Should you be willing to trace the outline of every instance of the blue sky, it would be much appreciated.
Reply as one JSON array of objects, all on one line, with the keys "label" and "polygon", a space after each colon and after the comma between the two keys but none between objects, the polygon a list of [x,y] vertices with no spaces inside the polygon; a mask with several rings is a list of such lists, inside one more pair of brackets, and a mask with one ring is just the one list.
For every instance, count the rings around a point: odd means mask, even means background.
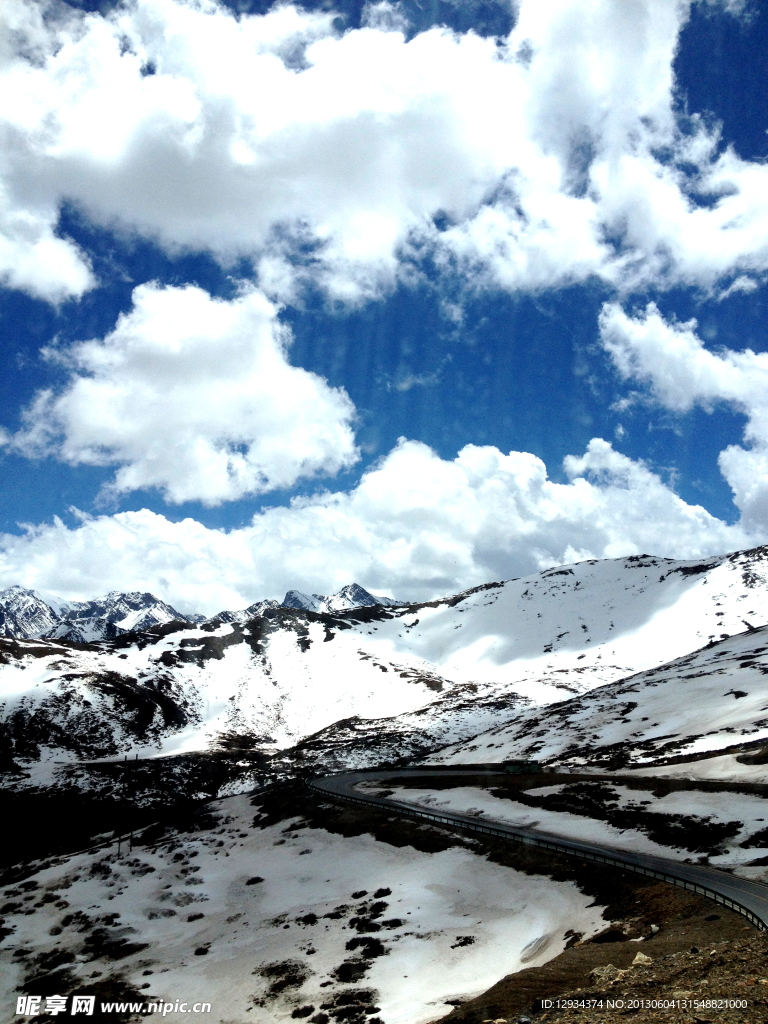
[{"label": "blue sky", "polygon": [[0,578],[79,599],[113,589],[150,589],[185,610],[217,611],[297,588],[328,592],[353,579],[376,591],[417,599],[575,559],[644,552],[693,558],[768,541],[768,339],[765,314],[768,241],[767,14],[762,4],[652,0],[571,2],[383,3],[224,6],[153,0],[109,6],[11,3],[3,10],[11,43],[1,57],[1,96],[0,324],[5,370],[0,381]]}]

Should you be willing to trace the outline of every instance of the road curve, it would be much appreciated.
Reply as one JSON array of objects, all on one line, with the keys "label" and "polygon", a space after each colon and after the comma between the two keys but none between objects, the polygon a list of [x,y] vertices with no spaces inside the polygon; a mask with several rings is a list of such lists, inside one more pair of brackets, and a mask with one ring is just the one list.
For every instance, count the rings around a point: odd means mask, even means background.
[{"label": "road curve", "polygon": [[658,879],[702,895],[741,914],[760,930],[768,930],[768,885],[732,875],[709,866],[680,862],[643,853],[620,850],[596,843],[577,841],[532,829],[520,828],[485,818],[477,818],[363,794],[354,789],[362,781],[395,782],[399,779],[430,776],[457,776],[497,774],[502,780],[510,777],[491,768],[466,765],[450,769],[418,768],[356,771],[308,779],[306,785],[312,790],[334,800],[374,806],[388,812],[472,831],[563,853]]}]

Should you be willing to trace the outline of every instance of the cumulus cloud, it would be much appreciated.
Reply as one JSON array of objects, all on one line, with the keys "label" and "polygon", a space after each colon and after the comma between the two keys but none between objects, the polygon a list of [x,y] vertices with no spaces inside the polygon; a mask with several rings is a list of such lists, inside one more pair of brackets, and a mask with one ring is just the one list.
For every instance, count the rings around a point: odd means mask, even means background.
[{"label": "cumulus cloud", "polygon": [[0,283],[8,287],[25,291],[37,298],[56,303],[71,297],[79,297],[95,283],[87,256],[73,242],[55,236],[53,229],[59,213],[55,207],[45,211],[31,209],[9,208],[6,197],[0,194]]},{"label": "cumulus cloud", "polygon": [[708,350],[696,333],[696,319],[683,323],[667,321],[652,302],[643,315],[631,317],[616,303],[604,305],[600,320],[602,343],[622,377],[647,384],[651,400],[680,415],[697,405],[710,412],[719,403],[725,403],[746,417],[744,440],[749,447],[731,445],[719,454],[719,466],[732,491],[746,528],[760,530],[768,529],[768,353],[756,353],[749,349],[740,352],[723,348],[716,352]]},{"label": "cumulus cloud", "polygon": [[190,518],[176,524],[148,510],[82,518],[72,529],[59,522],[27,529],[25,536],[4,536],[0,545],[0,584],[19,583],[80,599],[114,588],[152,590],[183,610],[209,612],[246,605],[263,596],[278,596],[293,586],[311,592],[330,592],[355,579],[372,590],[407,599],[429,599],[486,581],[531,573],[549,565],[593,557],[612,557],[645,552],[693,558],[746,546],[756,541],[744,527],[726,525],[700,507],[686,504],[646,467],[616,452],[605,440],[594,439],[583,456],[565,459],[568,483],[552,482],[542,461],[530,454],[469,445],[453,460],[443,460],[421,443],[403,440],[378,466],[367,471],[352,492],[328,494],[261,511],[247,527],[227,531],[209,529]]},{"label": "cumulus cloud", "polygon": [[338,34],[332,15],[279,6],[265,15],[236,15],[208,0],[132,0],[104,16],[77,12],[57,22],[45,5],[6,0],[1,13],[9,29],[0,57],[0,167],[5,208],[0,268],[8,284],[55,297],[81,294],[91,281],[87,264],[71,243],[54,236],[57,212],[64,199],[76,204],[92,221],[149,235],[168,248],[210,249],[223,261],[252,256],[274,294],[289,298],[307,275],[338,297],[354,302],[391,285],[409,261],[429,251],[444,267],[470,274],[473,283],[522,289],[556,286],[596,275],[620,287],[687,282],[713,287],[720,278],[749,280],[768,268],[768,167],[719,150],[717,132],[693,116],[682,133],[675,115],[673,58],[689,4],[664,0],[559,0],[553,3],[519,0],[517,24],[505,43],[437,28],[406,40],[393,2],[368,4],[363,28]]},{"label": "cumulus cloud", "polygon": [[198,287],[171,288],[145,284],[134,291],[132,312],[120,317],[114,331],[103,340],[88,341],[64,350],[49,348],[45,354],[70,369],[69,381],[61,391],[42,390],[25,414],[25,427],[14,439],[15,448],[29,455],[54,454],[70,464],[119,465],[111,489],[118,493],[152,487],[161,489],[170,502],[199,500],[208,505],[294,485],[300,477],[337,473],[358,458],[351,424],[355,409],[344,390],[332,388],[319,376],[289,364],[286,355],[291,335],[278,321],[275,307],[257,290],[248,290],[232,301],[215,300]]},{"label": "cumulus cloud", "polygon": [[405,34],[409,26],[408,20],[396,4],[386,0],[378,0],[378,2],[367,2],[364,6],[361,13],[361,24],[366,27],[388,31],[398,31]]}]

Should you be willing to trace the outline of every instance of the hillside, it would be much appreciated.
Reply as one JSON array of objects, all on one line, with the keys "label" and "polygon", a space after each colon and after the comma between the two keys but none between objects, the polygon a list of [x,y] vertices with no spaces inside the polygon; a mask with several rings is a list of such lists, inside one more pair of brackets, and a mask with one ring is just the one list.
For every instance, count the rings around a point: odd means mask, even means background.
[{"label": "hillside", "polygon": [[[490,729],[508,730],[483,740],[484,757],[496,759],[523,748],[554,757],[577,741],[561,725],[571,698],[659,667],[730,634],[758,635],[752,628],[768,621],[767,550],[763,548],[697,563],[643,557],[585,562],[502,583],[488,584],[444,600],[405,606],[366,605],[331,613],[261,603],[251,619],[227,613],[199,623],[174,621],[97,642],[0,639],[3,757],[41,784],[54,761],[215,750],[228,743],[271,754],[301,745],[312,762],[340,765],[422,755]],[[744,717],[745,736],[758,739],[760,712],[752,699],[727,697],[727,713]],[[553,747],[540,748],[530,733],[551,728]],[[682,734],[663,749],[694,749]],[[585,752],[592,751],[594,730],[580,733]],[[650,718],[664,735],[671,732],[659,714]],[[741,719],[722,728],[740,728]]]},{"label": "hillside", "polygon": [[[521,709],[514,723],[498,725],[474,737],[471,742],[456,744],[431,757],[432,762],[443,763],[535,757],[557,768],[616,770],[653,766],[655,771],[671,764],[709,759],[730,749],[755,748],[729,769],[732,775],[741,764],[741,778],[767,773],[762,746],[768,739],[768,696],[764,682],[768,671],[768,627],[763,626],[708,645],[698,651],[563,702],[545,707]],[[719,777],[728,777],[728,768],[723,764]]]},{"label": "hillside", "polygon": [[[177,992],[271,1019],[428,1024],[452,1009],[474,1023],[488,1019],[480,993],[504,977],[507,1004],[528,1011],[537,995],[509,980],[529,975],[554,993],[589,984],[593,967],[630,963],[640,940],[653,957],[675,957],[694,941],[738,940],[743,925],[694,900],[684,905],[666,887],[513,845],[505,847],[369,811],[320,803],[296,780],[300,773],[407,760],[446,764],[533,756],[561,773],[454,783],[436,773],[429,787],[397,786],[398,798],[684,859],[702,858],[760,881],[765,872],[764,784],[768,779],[768,706],[763,679],[768,670],[766,548],[697,563],[643,557],[579,563],[418,605],[363,604],[338,610],[286,607],[269,600],[198,622],[174,620],[88,642],[51,638],[1,638],[3,807],[10,818],[26,815],[24,835],[0,866],[4,880],[4,976],[10,989],[70,992],[86,985],[102,999],[163,999]],[[150,822],[140,846],[72,852]],[[704,782],[645,777],[699,772]],[[605,954],[603,940],[626,944]],[[549,978],[548,961],[566,964]]]}]

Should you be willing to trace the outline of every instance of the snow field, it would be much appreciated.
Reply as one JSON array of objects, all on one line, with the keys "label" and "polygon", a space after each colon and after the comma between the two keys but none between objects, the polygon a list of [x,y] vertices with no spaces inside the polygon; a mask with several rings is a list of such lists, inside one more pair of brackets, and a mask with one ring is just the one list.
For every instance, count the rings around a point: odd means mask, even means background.
[{"label": "snow field", "polygon": [[[398,666],[359,657],[359,638],[349,632],[324,643],[325,631],[319,623],[308,624],[309,647],[304,651],[294,631],[278,631],[267,638],[264,656],[255,655],[248,643],[238,642],[224,648],[221,659],[210,658],[201,666],[188,662],[168,667],[163,659],[175,654],[182,639],[188,651],[213,638],[226,638],[234,632],[229,623],[211,633],[195,629],[172,634],[151,645],[83,652],[53,646],[50,655],[0,666],[0,696],[6,716],[21,707],[31,710],[45,701],[67,693],[98,708],[112,721],[112,728],[121,754],[147,756],[172,754],[211,748],[220,733],[232,730],[270,737],[278,747],[287,746],[352,714],[368,718],[412,712],[434,701],[435,693],[415,677],[431,668],[413,658]],[[124,729],[109,700],[88,684],[88,676],[99,677],[111,672],[147,683],[159,676],[187,718],[185,727],[164,729],[159,710],[145,743]],[[69,702],[57,711],[62,723],[73,708]],[[410,670],[408,679],[400,676],[402,669]]]},{"label": "snow field", "polygon": [[[692,572],[698,563],[655,558],[589,561],[550,570],[470,595],[452,608],[448,602],[369,627],[382,656],[392,657],[405,653],[418,654],[452,679],[504,682],[540,704],[563,699],[563,689],[578,693],[675,658],[720,637],[723,632],[738,633],[746,629],[743,616],[755,626],[768,622],[768,589],[762,570],[754,567],[749,555],[743,552],[734,559],[708,559],[701,563],[708,571]],[[749,586],[743,581],[747,572],[751,573]]]},{"label": "snow field", "polygon": [[[605,926],[599,911],[573,884],[518,873],[491,863],[460,846],[431,854],[389,846],[366,835],[346,838],[318,829],[296,827],[285,821],[261,830],[250,827],[254,811],[246,797],[236,797],[213,806],[226,815],[212,832],[194,834],[168,846],[116,856],[115,851],[75,856],[34,876],[40,887],[22,905],[34,914],[12,913],[6,919],[16,929],[2,944],[3,969],[0,998],[9,1005],[24,968],[10,953],[21,946],[33,956],[59,947],[78,953],[71,969],[82,979],[120,972],[149,998],[212,1002],[211,1022],[252,1021],[263,1024],[290,1020],[295,1007],[320,1004],[349,989],[372,989],[384,1024],[425,1024],[450,1009],[445,1001],[479,994],[503,976],[519,968],[528,951],[525,967],[544,963],[563,949],[566,929],[593,934]],[[337,981],[331,972],[360,953],[344,947],[360,933],[348,922],[383,889],[389,889],[380,920],[390,923],[374,934],[388,952],[374,958],[364,978],[348,985]],[[81,911],[97,926],[105,914],[120,915],[109,927],[110,934],[149,946],[115,962],[85,953],[77,922],[52,936],[64,917]],[[269,980],[258,973],[263,967],[290,961],[299,965],[304,981],[270,997]],[[69,906],[38,900],[43,891],[61,897]],[[7,886],[5,899],[17,899],[20,890]],[[256,875],[264,881],[247,884]]]},{"label": "snow field", "polygon": [[529,756],[575,767],[601,764],[600,758],[623,753],[629,765],[636,768],[663,756],[693,754],[768,738],[768,694],[764,681],[768,666],[768,627],[735,636],[682,658],[548,708],[524,708],[518,718],[429,757],[433,763],[461,763]]},{"label": "snow field", "polygon": [[[486,790],[470,787],[459,787],[434,793],[429,790],[393,787],[392,799],[436,810],[473,815],[515,826],[529,828],[575,840],[595,842],[621,850],[637,851],[680,860],[697,857],[690,850],[652,840],[639,828],[621,829],[595,817],[544,808],[493,795]],[[736,835],[727,841],[727,852],[709,858],[713,866],[737,868],[737,874],[747,863],[765,854],[765,849],[756,848],[741,849],[740,843],[768,827],[768,800],[757,795],[728,792],[676,791],[659,798],[652,793],[610,783],[610,788],[618,795],[618,808],[642,806],[643,810],[662,814],[693,816],[717,822],[741,822],[741,827]],[[569,785],[566,777],[562,785],[526,790],[527,795],[534,797],[563,792]],[[743,872],[749,877],[768,878],[765,867],[756,872],[749,868]],[[768,836],[762,846],[768,848]]]},{"label": "snow field", "polygon": [[640,777],[655,776],[674,779],[729,781],[764,784],[768,784],[768,764],[752,765],[740,763],[734,754],[723,754],[675,764],[633,769],[633,774]]},{"label": "snow field", "polygon": [[[360,616],[319,621],[302,612],[257,621],[244,635],[237,624],[224,623],[212,632],[194,626],[154,639],[145,635],[124,646],[106,643],[89,650],[50,645],[50,655],[0,663],[0,696],[4,714],[41,708],[70,736],[79,736],[73,716],[90,706],[112,732],[118,754],[152,756],[212,749],[224,733],[238,733],[267,743],[270,751],[285,749],[321,731],[356,717],[395,735],[425,728],[426,748],[457,740],[456,750],[437,757],[442,760],[497,759],[532,752],[544,757],[570,757],[574,764],[589,764],[592,749],[614,743],[636,747],[650,738],[655,745],[634,759],[642,764],[671,741],[678,753],[717,750],[732,738],[768,739],[768,702],[763,700],[759,668],[727,666],[737,685],[717,692],[726,673],[713,659],[679,672],[670,662],[727,633],[742,633],[748,647],[760,631],[742,632],[768,620],[768,586],[762,564],[766,548],[696,563],[645,557],[583,562],[485,588],[426,607],[366,609]],[[109,688],[108,673],[117,673],[151,702],[151,689],[159,687],[180,713],[166,722],[158,706],[145,734],[132,729],[118,698]],[[544,708],[507,714],[513,695]],[[702,681],[691,699],[693,670],[712,676],[710,691]],[[639,707],[619,714],[611,701],[624,696]],[[748,684],[746,698],[722,698],[726,690]],[[499,721],[489,723],[487,710],[499,699]],[[571,698],[590,693],[596,697],[576,706]],[[83,737],[83,757],[97,756],[86,748],[87,728]],[[468,743],[473,728],[487,733]]]}]

